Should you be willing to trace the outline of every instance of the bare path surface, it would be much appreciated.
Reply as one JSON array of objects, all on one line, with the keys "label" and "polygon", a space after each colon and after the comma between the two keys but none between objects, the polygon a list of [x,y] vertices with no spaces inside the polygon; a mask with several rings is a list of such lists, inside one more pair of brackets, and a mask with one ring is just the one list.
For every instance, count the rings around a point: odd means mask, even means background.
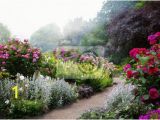
[{"label": "bare path surface", "polygon": [[[90,109],[92,108],[103,107],[104,104],[106,99],[107,99],[107,93],[108,93],[113,89],[115,88],[116,84],[115,84],[111,87],[106,88],[103,92],[98,93],[87,99],[82,99],[77,101],[77,102],[70,105],[65,106],[65,107],[53,110],[50,112],[39,117],[41,119],[74,119],[79,118],[81,114],[85,112],[85,111]],[[120,79],[121,78],[114,78],[114,82],[118,84],[122,82],[124,81],[120,80]]]}]

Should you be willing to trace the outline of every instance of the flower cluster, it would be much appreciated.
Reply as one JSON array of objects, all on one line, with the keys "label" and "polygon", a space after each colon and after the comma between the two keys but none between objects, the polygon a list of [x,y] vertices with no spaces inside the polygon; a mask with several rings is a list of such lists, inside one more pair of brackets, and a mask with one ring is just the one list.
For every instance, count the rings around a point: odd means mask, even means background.
[{"label": "flower cluster", "polygon": [[28,42],[28,40],[24,40],[24,42],[21,41],[17,39],[13,39],[4,44],[0,44],[0,69],[3,70],[5,69],[7,71],[12,75],[16,75],[17,72],[22,74],[26,76],[30,76],[33,75],[34,71],[37,69],[38,69],[41,57],[41,53],[39,49],[32,48]]},{"label": "flower cluster", "polygon": [[70,60],[74,61],[78,61],[76,60],[78,59],[80,55],[78,51],[73,49],[68,50],[63,48],[59,49],[55,49],[53,52],[54,56],[58,59],[61,59],[65,62]]},{"label": "flower cluster", "polygon": [[132,64],[126,64],[128,65],[124,66],[124,71],[126,72],[126,76],[129,83],[130,82],[135,85],[137,85],[138,89],[136,95],[141,97],[142,102],[151,103],[157,104],[157,103],[160,99],[160,93],[159,95],[160,89],[160,49],[160,43],[159,45],[160,39],[160,32],[155,33],[157,34],[151,35],[148,38],[149,43],[152,45],[150,49],[142,48],[135,48],[130,51],[130,57],[133,58],[132,62],[130,62],[134,64],[130,65]]},{"label": "flower cluster", "polygon": [[149,111],[147,114],[144,115],[141,115],[139,118],[139,120],[145,120],[143,119],[147,120],[152,119],[158,119],[156,120],[160,119],[160,109],[156,110]]},{"label": "flower cluster", "polygon": [[98,60],[94,57],[91,55],[81,55],[80,59],[79,60],[80,62],[93,64],[93,65],[97,65],[98,64]]},{"label": "flower cluster", "polygon": [[156,44],[159,40],[160,42],[160,32],[158,32],[153,35],[148,36],[148,40],[150,44],[151,45]]}]

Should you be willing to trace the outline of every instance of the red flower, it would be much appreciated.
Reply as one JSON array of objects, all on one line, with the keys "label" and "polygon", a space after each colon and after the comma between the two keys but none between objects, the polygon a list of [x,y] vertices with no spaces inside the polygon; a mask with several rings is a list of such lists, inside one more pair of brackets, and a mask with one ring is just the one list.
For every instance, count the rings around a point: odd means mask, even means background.
[{"label": "red flower", "polygon": [[127,73],[127,78],[129,78],[133,77],[133,71],[132,70],[128,70]]},{"label": "red flower", "polygon": [[158,59],[160,59],[160,52],[157,56]]},{"label": "red flower", "polygon": [[149,73],[151,75],[152,75],[158,72],[160,70],[158,68],[150,67],[149,70],[148,74]]},{"label": "red flower", "polygon": [[134,48],[129,52],[130,56],[131,57],[135,59],[137,58],[137,55],[139,52],[138,48]]},{"label": "red flower", "polygon": [[155,88],[151,88],[149,91],[150,98],[153,99],[157,99],[159,97],[159,93],[157,89]]}]

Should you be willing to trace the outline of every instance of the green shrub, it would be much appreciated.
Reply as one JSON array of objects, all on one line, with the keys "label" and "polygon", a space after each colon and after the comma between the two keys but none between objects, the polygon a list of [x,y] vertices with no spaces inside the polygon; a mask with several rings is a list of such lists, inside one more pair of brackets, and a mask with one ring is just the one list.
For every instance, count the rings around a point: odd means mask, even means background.
[{"label": "green shrub", "polygon": [[[101,75],[96,76],[98,74],[97,70],[96,72],[90,75],[91,76],[93,76],[91,78],[83,80],[83,83],[89,85],[93,88],[94,91],[101,91],[106,88],[106,87],[111,85],[113,81],[112,78],[111,78],[109,73],[108,72],[100,73],[98,73],[102,75],[100,76]],[[97,71],[97,74],[96,73]]]},{"label": "green shrub", "polygon": [[43,76],[50,76],[51,78],[55,78],[56,72],[56,60],[53,55],[49,53],[44,53],[46,54],[43,54],[42,58],[42,62],[40,71]]},{"label": "green shrub", "polygon": [[36,100],[31,101],[33,100],[15,100],[11,105],[11,112],[10,114],[11,118],[23,118],[31,116],[34,116],[42,113],[43,111],[43,102],[39,100],[34,101]]},{"label": "green shrub", "polygon": [[10,76],[11,75],[7,72],[0,71],[0,79],[4,79]]},{"label": "green shrub", "polygon": [[61,107],[67,104],[69,104],[73,102],[77,99],[78,95],[76,91],[76,86],[72,86],[63,80],[59,80],[55,81],[51,87],[51,91],[50,91],[51,93],[49,106],[52,108]]}]

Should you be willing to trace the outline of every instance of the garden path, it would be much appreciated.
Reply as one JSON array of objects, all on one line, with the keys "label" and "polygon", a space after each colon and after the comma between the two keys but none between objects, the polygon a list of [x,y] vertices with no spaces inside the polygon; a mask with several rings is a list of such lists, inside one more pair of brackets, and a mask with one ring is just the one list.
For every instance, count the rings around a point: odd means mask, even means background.
[{"label": "garden path", "polygon": [[113,81],[117,84],[115,84],[111,87],[106,88],[103,92],[98,93],[87,99],[82,99],[77,101],[77,102],[70,105],[65,106],[65,107],[53,110],[46,114],[43,114],[45,115],[38,117],[41,119],[74,119],[79,118],[81,114],[85,112],[85,111],[90,109],[92,108],[103,107],[104,104],[106,99],[107,99],[107,93],[108,93],[113,89],[114,89],[116,85],[122,82],[124,82],[117,77],[113,79],[115,80]]}]

